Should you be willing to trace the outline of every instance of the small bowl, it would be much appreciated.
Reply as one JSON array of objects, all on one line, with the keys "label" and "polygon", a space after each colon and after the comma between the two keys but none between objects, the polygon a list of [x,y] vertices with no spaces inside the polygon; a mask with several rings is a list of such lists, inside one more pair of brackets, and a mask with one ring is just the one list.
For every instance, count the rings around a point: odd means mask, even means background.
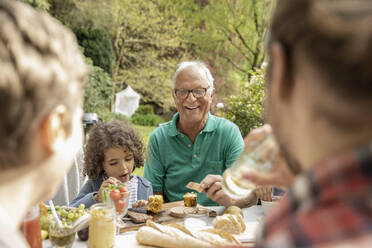
[{"label": "small bowl", "polygon": [[264,214],[266,215],[273,206],[277,205],[280,199],[281,198],[277,196],[273,196],[273,201],[265,201],[261,200],[261,202],[263,209]]},{"label": "small bowl", "polygon": [[196,230],[204,228],[208,225],[209,221],[209,213],[208,209],[200,209],[196,207],[197,208],[188,208],[184,209],[184,226],[189,229],[194,230]]}]

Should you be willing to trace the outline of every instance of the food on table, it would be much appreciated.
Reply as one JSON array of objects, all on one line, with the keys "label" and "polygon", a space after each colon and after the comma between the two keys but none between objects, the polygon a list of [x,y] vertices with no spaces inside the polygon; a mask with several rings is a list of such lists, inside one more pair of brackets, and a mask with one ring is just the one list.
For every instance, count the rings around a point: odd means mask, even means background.
[{"label": "food on table", "polygon": [[225,214],[241,215],[244,219],[243,211],[241,210],[242,209],[236,206],[231,206],[227,208],[224,213]]},{"label": "food on table", "polygon": [[173,207],[171,210],[170,208],[170,215],[177,218],[183,218],[184,216],[184,212],[186,208],[190,208],[188,207],[181,206],[177,207]]},{"label": "food on table", "polygon": [[152,220],[153,218],[152,216],[147,214],[141,213],[130,211],[128,211],[127,214],[131,220],[135,223],[145,223],[148,219]]},{"label": "food on table", "polygon": [[[188,208],[192,209],[192,207],[178,206],[180,207],[174,207],[170,209],[170,215],[177,218],[183,218],[184,216],[185,209],[189,209]],[[209,213],[209,217],[215,217],[217,216],[217,212],[215,210],[207,208],[201,206],[197,206],[197,208],[202,209],[206,209]]]},{"label": "food on table", "polygon": [[207,230],[197,231],[190,232],[187,228],[180,224],[163,225],[155,223],[151,221],[147,221],[146,226],[140,228],[137,233],[136,238],[138,243],[144,245],[148,245],[160,247],[173,247],[182,248],[205,247],[227,246],[236,245],[240,243],[231,236],[228,239],[228,234],[225,234],[225,237],[218,232],[212,232]]},{"label": "food on table", "polygon": [[162,195],[150,195],[148,198],[147,208],[146,206],[147,211],[154,213],[160,213],[162,211],[163,199]]},{"label": "food on table", "polygon": [[187,207],[193,207],[197,205],[197,194],[193,192],[189,193],[187,193],[183,195],[184,202],[184,206]]},{"label": "food on table", "polygon": [[116,231],[115,218],[115,210],[111,207],[110,207],[102,203],[92,205],[91,210],[91,214],[92,216],[89,225],[89,232],[88,247],[93,248],[113,248],[115,245],[115,235]]},{"label": "food on table", "polygon": [[75,237],[75,232],[72,231],[71,225],[69,226],[66,225],[61,228],[60,228],[54,223],[50,225],[49,230],[49,237],[51,244],[57,247],[64,247],[68,248],[72,247]]},{"label": "food on table", "polygon": [[[87,211],[84,204],[80,204],[78,208],[63,206],[62,207],[57,205],[55,206],[56,212],[64,226],[73,224],[78,218],[84,215]],[[50,224],[54,222],[54,220],[50,207],[45,205],[46,204],[39,204],[40,212],[40,221],[41,229],[45,231],[41,234],[46,236],[47,239],[49,235],[49,228]]]},{"label": "food on table", "polygon": [[129,191],[125,186],[125,184],[115,185],[111,184],[111,185],[104,189],[101,197],[104,203],[111,205],[111,204],[114,205],[116,210],[118,214],[122,214],[126,209],[128,206]]},{"label": "food on table", "polygon": [[81,241],[87,241],[89,237],[89,227],[85,228],[77,232],[78,236]]},{"label": "food on table", "polygon": [[190,182],[185,186],[189,189],[194,190],[200,193],[202,192],[202,188],[201,188],[200,184],[194,182]]},{"label": "food on table", "polygon": [[48,238],[48,231],[45,230],[41,230],[41,236],[42,240],[44,240]]},{"label": "food on table", "polygon": [[213,222],[213,227],[216,229],[221,230],[227,232],[231,234],[239,234],[245,231],[246,226],[241,215],[225,214],[221,216],[217,216],[215,220]]}]

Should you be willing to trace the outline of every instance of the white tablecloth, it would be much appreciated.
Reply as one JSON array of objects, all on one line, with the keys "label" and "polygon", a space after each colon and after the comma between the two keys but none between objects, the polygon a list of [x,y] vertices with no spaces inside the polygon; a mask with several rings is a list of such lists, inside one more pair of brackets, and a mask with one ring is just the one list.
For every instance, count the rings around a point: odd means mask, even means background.
[{"label": "white tablecloth", "polygon": [[[258,225],[261,223],[264,215],[263,210],[261,206],[254,206],[242,209],[244,214],[244,221],[246,224],[246,231],[242,234],[238,235],[237,238],[242,242],[254,242]],[[130,232],[126,232],[121,234],[116,237],[116,248],[125,247],[146,247],[137,245],[135,238],[136,231],[132,231]],[[76,239],[74,243],[72,248],[87,248],[87,242],[83,242],[79,240],[76,235]],[[51,248],[52,246],[48,239],[43,242],[43,248]],[[216,210],[218,214],[223,213],[224,209],[223,207],[210,207]]]}]

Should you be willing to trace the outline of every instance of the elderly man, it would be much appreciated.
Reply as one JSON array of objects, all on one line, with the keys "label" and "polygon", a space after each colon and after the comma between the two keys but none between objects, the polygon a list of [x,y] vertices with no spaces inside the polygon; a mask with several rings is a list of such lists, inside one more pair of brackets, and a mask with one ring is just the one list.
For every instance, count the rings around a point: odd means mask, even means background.
[{"label": "elderly man", "polygon": [[[146,160],[144,175],[152,184],[154,192],[164,195],[165,201],[175,201],[182,200],[185,193],[189,191],[185,186],[189,181],[199,182],[209,174],[222,174],[224,170],[230,166],[241,153],[243,146],[243,140],[237,126],[229,121],[212,115],[209,112],[214,92],[212,75],[204,63],[194,61],[181,63],[175,73],[173,79],[173,98],[178,111],[170,122],[160,125],[150,136]],[[217,205],[213,200],[207,198],[205,194],[198,194],[198,202],[203,205]],[[232,205],[222,201],[218,202],[225,205]]]},{"label": "elderly man", "polygon": [[0,132],[0,247],[8,247],[21,248],[28,246],[19,231],[19,226],[28,209],[40,201],[48,199],[56,192],[65,172],[72,164],[74,155],[81,145],[82,139],[81,116],[82,90],[87,78],[87,70],[74,36],[71,32],[45,13],[39,13],[31,7],[16,1],[0,0],[0,109],[1,113]]}]

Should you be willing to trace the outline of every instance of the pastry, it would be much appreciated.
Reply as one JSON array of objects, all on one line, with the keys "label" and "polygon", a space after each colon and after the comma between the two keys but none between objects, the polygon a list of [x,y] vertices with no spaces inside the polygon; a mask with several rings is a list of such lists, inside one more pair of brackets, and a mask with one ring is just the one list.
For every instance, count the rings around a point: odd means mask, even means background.
[{"label": "pastry", "polygon": [[220,230],[233,234],[239,234],[245,231],[245,224],[241,215],[225,214],[221,216],[217,216],[216,218],[213,222],[213,227]]},{"label": "pastry", "polygon": [[197,194],[192,192],[193,193],[187,193],[183,195],[184,202],[184,206],[187,207],[193,207],[197,205]]},{"label": "pastry", "polygon": [[241,215],[244,218],[243,212],[239,207],[235,206],[231,206],[227,208],[224,213],[225,214]]},{"label": "pastry", "polygon": [[160,213],[162,211],[163,197],[162,195],[151,195],[148,198],[147,208],[146,206],[147,211],[149,211],[153,213]]}]

